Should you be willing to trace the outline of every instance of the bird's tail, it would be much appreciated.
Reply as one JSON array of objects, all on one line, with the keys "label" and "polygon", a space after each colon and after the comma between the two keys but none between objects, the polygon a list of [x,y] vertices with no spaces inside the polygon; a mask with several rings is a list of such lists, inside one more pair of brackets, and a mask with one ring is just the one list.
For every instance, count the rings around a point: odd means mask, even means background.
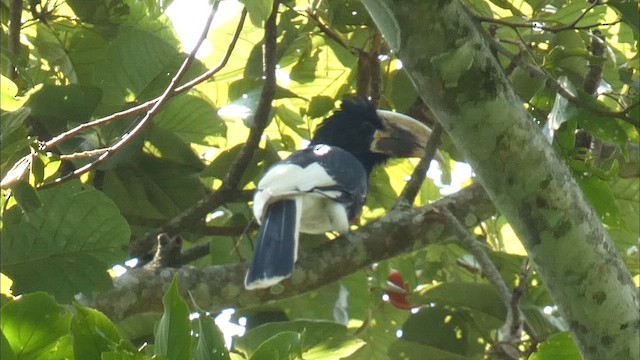
[{"label": "bird's tail", "polygon": [[301,199],[286,199],[277,201],[269,206],[260,228],[252,261],[245,278],[245,288],[250,290],[269,287],[290,276],[297,257],[297,250],[301,208]]}]

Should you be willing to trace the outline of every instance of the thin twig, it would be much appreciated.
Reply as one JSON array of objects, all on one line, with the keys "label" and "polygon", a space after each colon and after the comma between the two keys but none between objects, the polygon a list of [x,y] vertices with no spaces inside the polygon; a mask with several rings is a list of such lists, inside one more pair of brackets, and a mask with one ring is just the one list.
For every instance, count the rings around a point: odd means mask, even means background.
[{"label": "thin twig", "polygon": [[185,74],[195,59],[195,55],[206,38],[214,16],[217,11],[219,1],[216,1],[212,7],[211,11],[201,35],[192,51],[183,63],[169,85],[159,99],[147,113],[138,123],[136,126],[113,145],[109,147],[94,161],[79,168],[68,174],[56,179],[51,182],[40,185],[39,188],[46,188],[73,178],[75,178],[93,169],[99,164],[105,161],[111,156],[116,153],[127,145],[144,130],[166,102],[170,99],[179,82]]},{"label": "thin twig", "polygon": [[9,29],[9,37],[8,46],[10,54],[13,56],[10,67],[10,78],[14,81],[18,80],[17,64],[16,64],[19,58],[20,48],[20,34],[21,26],[22,0],[11,0],[9,11],[10,20]]},{"label": "thin twig", "polygon": [[[66,140],[87,129],[108,123],[149,109],[160,100],[161,96],[144,103],[120,112],[89,122],[80,125],[56,136],[43,144],[42,150],[46,150],[59,143]],[[218,65],[190,81],[178,87],[173,91],[172,96],[180,94],[207,80],[217,73],[225,67],[236,45],[245,22],[247,14],[246,8],[244,9],[232,39],[225,55]]]},{"label": "thin twig", "polygon": [[590,10],[601,4],[599,1],[593,1],[590,6],[579,15],[575,20],[568,24],[559,26],[548,26],[540,25],[545,21],[529,21],[522,23],[515,23],[499,19],[480,16],[474,14],[474,18],[482,22],[486,22],[506,26],[513,29],[518,28],[527,28],[542,31],[546,31],[555,33],[563,31],[581,29],[588,29],[603,26],[610,26],[618,23],[619,20],[613,23],[601,23],[577,27],[577,23],[583,19]]},{"label": "thin twig", "polygon": [[275,95],[276,83],[275,72],[276,66],[277,24],[277,10],[280,2],[276,0],[273,6],[272,13],[265,23],[264,58],[265,63],[264,70],[265,82],[249,134],[240,153],[230,166],[221,186],[216,191],[200,200],[193,206],[169,221],[161,227],[153,230],[131,244],[130,249],[130,254],[135,257],[141,256],[149,252],[153,245],[153,240],[157,234],[163,232],[171,234],[177,233],[181,228],[192,225],[205,216],[208,212],[226,202],[231,198],[232,194],[237,193],[237,187],[249,163],[252,159],[268,122],[273,100]]},{"label": "thin twig", "polygon": [[602,77],[604,66],[603,61],[597,61],[603,59],[604,59],[605,47],[605,41],[600,32],[595,30],[591,35],[591,40],[590,49],[593,59],[597,59],[596,61],[590,60],[588,64],[588,69],[583,86],[583,90],[590,95],[595,95],[602,79]]},{"label": "thin twig", "polygon": [[616,118],[628,123],[640,129],[640,121],[629,116],[630,108],[626,108],[620,111],[612,111],[604,109],[596,105],[583,101],[569,92],[553,78],[553,77],[540,67],[529,64],[513,54],[497,42],[494,42],[493,46],[503,55],[526,71],[531,75],[541,79],[545,81],[545,85],[555,91],[574,105],[585,109],[595,114],[603,116]]},{"label": "thin twig", "polygon": [[403,205],[410,206],[414,203],[416,197],[423,183],[430,165],[435,156],[438,147],[440,143],[441,137],[443,130],[442,126],[436,122],[433,128],[425,149],[425,153],[416,166],[411,176],[411,178],[404,187],[397,201],[395,206]]},{"label": "thin twig", "polygon": [[367,52],[359,48],[350,45],[339,35],[322,22],[318,15],[316,11],[311,8],[307,8],[306,13],[316,24],[321,31],[331,39],[335,41],[340,45],[351,52],[354,56],[361,56],[364,52],[364,55],[369,55]]},{"label": "thin twig", "polygon": [[443,208],[442,213],[456,234],[461,243],[474,257],[482,269],[483,273],[496,289],[507,310],[507,315],[505,324],[503,328],[507,331],[506,338],[507,342],[514,340],[519,340],[519,334],[522,328],[522,324],[525,320],[523,314],[517,305],[514,310],[513,305],[518,303],[513,301],[513,294],[507,285],[494,264],[476,240],[472,237],[464,226],[460,222],[447,208]]}]

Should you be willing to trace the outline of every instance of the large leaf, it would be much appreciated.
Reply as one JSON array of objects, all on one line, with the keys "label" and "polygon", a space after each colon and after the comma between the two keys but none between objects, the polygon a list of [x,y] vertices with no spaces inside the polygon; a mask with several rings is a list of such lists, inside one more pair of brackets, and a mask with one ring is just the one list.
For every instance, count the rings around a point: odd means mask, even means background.
[{"label": "large leaf", "polygon": [[72,348],[69,343],[64,342],[63,336],[68,334],[72,315],[67,309],[57,304],[51,296],[44,293],[39,293],[28,294],[2,307],[0,321],[3,334],[18,359],[52,358],[44,355],[58,348],[58,354],[64,354],[64,358],[69,358],[73,356]]},{"label": "large leaf", "polygon": [[529,360],[553,360],[557,359],[570,360],[580,360],[582,357],[575,343],[568,332],[562,332],[564,333],[559,333],[552,336],[540,344],[536,353],[532,354],[529,358]]},{"label": "large leaf", "polygon": [[196,92],[191,92],[172,99],[165,107],[161,113],[154,119],[154,123],[161,128],[173,132],[182,138],[186,142],[219,147],[225,144],[226,130],[226,125],[217,115],[216,110],[208,100]]},{"label": "large leaf", "polygon": [[443,350],[438,348],[437,347],[399,339],[390,346],[388,350],[388,355],[390,359],[415,360],[423,359],[436,360],[466,360],[470,357],[463,356],[450,351]]},{"label": "large leaf", "polygon": [[64,42],[65,31],[69,27],[62,27],[55,23],[54,25],[38,22],[36,25],[37,35],[32,41],[42,57],[48,61],[50,67],[57,69],[64,74],[71,83],[76,84],[78,79],[74,66],[70,58]]},{"label": "large leaf", "polygon": [[191,327],[189,321],[189,309],[186,303],[181,297],[178,291],[178,281],[175,276],[169,288],[163,297],[164,312],[157,329],[155,333],[155,354],[164,356],[169,360],[189,360],[191,340]]},{"label": "large leaf", "polygon": [[2,114],[2,120],[0,123],[0,150],[2,153],[0,160],[0,174],[3,179],[7,173],[22,156],[29,154],[29,139],[27,139],[28,131],[25,122],[30,113],[30,108],[21,108],[12,112]]},{"label": "large leaf", "polygon": [[339,339],[348,336],[346,327],[336,323],[327,321],[309,320],[298,320],[286,322],[274,322],[265,324],[257,327],[249,331],[235,343],[235,347],[245,353],[251,355],[258,351],[259,347],[277,333],[290,332],[304,335],[302,351],[305,351],[326,341],[330,338]]},{"label": "large leaf", "polygon": [[129,15],[130,9],[125,0],[113,0],[109,1],[101,0],[68,0],[67,2],[70,7],[74,10],[75,14],[85,22],[101,25],[116,24],[122,21],[124,16]]},{"label": "large leaf", "polygon": [[[340,282],[331,284],[305,294],[278,302],[288,316],[292,319],[312,318],[317,319],[331,320],[345,324],[351,319],[356,319],[364,321],[367,317],[370,304],[368,283],[364,272],[358,272],[340,280]],[[327,241],[324,237],[320,241]]]},{"label": "large leaf", "polygon": [[20,98],[15,97],[18,93],[18,88],[16,84],[8,78],[1,74],[0,81],[0,108],[5,111],[14,111],[19,109],[24,103],[28,98],[24,97]]},{"label": "large leaf", "polygon": [[102,313],[94,309],[75,305],[74,307],[76,312],[71,323],[71,332],[73,335],[73,340],[74,354],[77,359],[98,359],[103,352],[114,350],[120,345],[122,338],[114,324]]},{"label": "large leaf", "polygon": [[[434,303],[440,306],[446,306],[459,307],[473,310],[493,317],[499,320],[503,320],[506,315],[506,310],[494,287],[488,284],[465,282],[452,282],[448,283],[443,283],[426,288],[420,292],[418,296],[410,296],[410,302],[414,303],[429,304]],[[469,294],[475,294],[471,298]]]},{"label": "large leaf", "polygon": [[272,2],[268,0],[240,0],[247,8],[250,18],[252,22],[255,26],[261,27],[267,19],[271,13],[272,6]]},{"label": "large leaf", "polygon": [[130,230],[115,204],[101,192],[91,189],[82,189],[78,182],[71,182],[38,192],[43,205],[35,211],[23,213],[17,206],[7,210],[3,220],[1,249],[2,271],[14,280],[14,293],[19,294],[40,290],[48,291],[61,301],[69,301],[76,294],[81,292],[87,294],[108,288],[111,284],[107,271],[113,263],[125,257],[124,246],[129,243]]},{"label": "large leaf", "polygon": [[380,298],[381,294],[375,292],[371,295],[376,297],[372,299],[371,316],[365,320],[358,334],[358,338],[362,339],[367,344],[348,359],[354,360],[384,360],[388,359],[387,351],[389,346],[397,340],[397,334],[403,324],[410,314],[409,312],[399,310],[387,303],[382,302]]},{"label": "large leaf", "polygon": [[444,307],[436,306],[424,307],[416,314],[412,314],[402,327],[402,334],[401,339],[411,342],[434,347],[443,351],[461,355],[469,355],[482,353],[484,346],[476,341],[481,335],[472,325],[467,319],[464,312],[456,311]]},{"label": "large leaf", "polygon": [[181,211],[191,206],[204,195],[204,190],[197,177],[200,170],[191,166],[179,164],[145,155],[140,160],[129,166],[123,166],[106,172],[104,182],[104,192],[112,198],[126,217],[138,217],[144,219],[166,219],[176,215]]},{"label": "large leaf", "polygon": [[[96,84],[103,90],[104,96],[103,101],[106,105],[119,106],[124,103],[139,100],[147,100],[159,95],[169,82],[173,74],[169,71],[173,64],[180,54],[177,48],[150,32],[127,26],[110,45],[107,49],[101,64],[97,64],[94,74]],[[145,59],[145,61],[131,61],[134,59]],[[141,96],[144,92],[146,96]]]},{"label": "large leaf", "polygon": [[45,85],[37,92],[32,95],[27,104],[31,109],[31,116],[38,120],[43,127],[52,135],[56,135],[79,123],[87,122],[101,99],[101,93],[99,88],[74,85],[57,86],[49,85]]},{"label": "large leaf", "polygon": [[251,360],[287,360],[296,357],[300,357],[302,352],[302,336],[300,333],[293,331],[282,331],[276,333],[270,338],[263,342],[249,358]]},{"label": "large leaf", "polygon": [[229,359],[229,355],[225,345],[223,335],[211,317],[201,313],[197,321],[198,325],[198,342],[196,348],[194,358],[197,360],[218,360]]}]

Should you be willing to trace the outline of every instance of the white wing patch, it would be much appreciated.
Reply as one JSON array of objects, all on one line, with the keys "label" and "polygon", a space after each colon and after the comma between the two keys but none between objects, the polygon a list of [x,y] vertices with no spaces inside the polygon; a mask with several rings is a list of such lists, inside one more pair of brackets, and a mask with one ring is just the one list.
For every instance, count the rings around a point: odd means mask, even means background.
[{"label": "white wing patch", "polygon": [[312,189],[320,187],[328,187],[336,185],[336,182],[329,176],[324,168],[319,163],[313,163],[304,168],[298,165],[287,163],[282,163],[276,165],[266,172],[258,184],[254,197],[253,213],[258,222],[260,223],[269,204],[279,199],[287,197],[292,197],[299,194],[308,194]]}]

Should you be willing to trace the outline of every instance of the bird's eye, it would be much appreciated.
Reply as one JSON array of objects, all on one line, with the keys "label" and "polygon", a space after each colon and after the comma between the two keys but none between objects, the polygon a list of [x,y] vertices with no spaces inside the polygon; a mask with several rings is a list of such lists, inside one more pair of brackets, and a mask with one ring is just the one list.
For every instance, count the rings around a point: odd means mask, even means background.
[{"label": "bird's eye", "polygon": [[331,150],[330,146],[329,146],[321,144],[320,145],[316,145],[313,150],[315,155],[321,156],[326,155]]}]

